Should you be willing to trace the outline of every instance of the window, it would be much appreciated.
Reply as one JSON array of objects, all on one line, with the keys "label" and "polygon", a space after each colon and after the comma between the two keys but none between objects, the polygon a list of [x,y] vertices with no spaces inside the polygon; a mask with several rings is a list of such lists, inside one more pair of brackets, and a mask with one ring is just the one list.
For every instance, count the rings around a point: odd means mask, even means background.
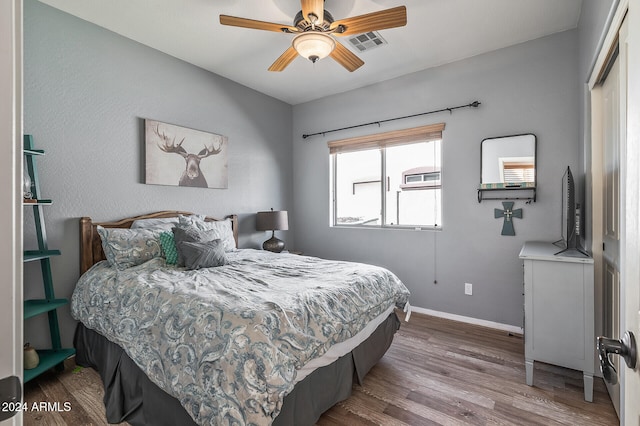
[{"label": "window", "polygon": [[534,157],[519,158],[511,157],[509,158],[499,158],[502,174],[501,178],[503,183],[512,183],[533,182],[535,181],[534,174],[535,169],[534,166]]},{"label": "window", "polygon": [[403,172],[403,183],[399,186],[403,189],[421,189],[440,185],[440,171],[433,167],[419,167]]},{"label": "window", "polygon": [[332,170],[332,198],[333,226],[344,225],[370,227],[441,227],[441,141],[444,124],[432,125],[362,137],[329,142]]}]

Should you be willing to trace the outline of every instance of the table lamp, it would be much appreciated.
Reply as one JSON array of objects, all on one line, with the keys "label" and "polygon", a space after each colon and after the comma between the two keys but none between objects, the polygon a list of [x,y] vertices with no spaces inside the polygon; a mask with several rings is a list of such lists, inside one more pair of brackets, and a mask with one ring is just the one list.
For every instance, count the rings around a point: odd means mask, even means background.
[{"label": "table lamp", "polygon": [[266,240],[263,244],[263,249],[277,253],[282,252],[286,244],[281,240],[275,237],[275,230],[288,230],[288,215],[287,211],[274,211],[272,207],[271,211],[266,211],[258,212],[256,218],[256,229],[259,231],[272,231],[272,235],[270,239]]}]

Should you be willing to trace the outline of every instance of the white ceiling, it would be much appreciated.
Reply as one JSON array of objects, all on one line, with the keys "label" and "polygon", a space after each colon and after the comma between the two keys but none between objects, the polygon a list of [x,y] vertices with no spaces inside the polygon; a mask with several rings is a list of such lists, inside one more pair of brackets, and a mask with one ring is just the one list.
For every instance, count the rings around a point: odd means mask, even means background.
[{"label": "white ceiling", "polygon": [[[314,64],[298,56],[282,73],[268,72],[268,68],[291,43],[292,35],[219,25],[219,15],[224,14],[277,23],[292,24],[293,17],[301,8],[298,0],[39,0],[47,4],[134,40],[293,105],[473,56],[576,27],[579,19],[582,0],[325,0],[325,7],[336,20],[406,4],[408,21],[405,27],[383,30],[379,32],[389,45],[357,54],[366,64],[351,74],[328,57]],[[345,37],[338,39],[352,50]]]}]

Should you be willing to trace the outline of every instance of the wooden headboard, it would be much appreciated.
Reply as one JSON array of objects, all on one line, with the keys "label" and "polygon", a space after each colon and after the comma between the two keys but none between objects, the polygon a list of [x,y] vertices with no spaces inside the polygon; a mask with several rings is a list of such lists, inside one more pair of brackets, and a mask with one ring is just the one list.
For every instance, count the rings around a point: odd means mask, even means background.
[{"label": "wooden headboard", "polygon": [[[102,247],[101,239],[97,231],[97,225],[101,226],[105,228],[130,228],[133,222],[141,219],[162,218],[177,217],[180,215],[192,215],[193,213],[181,211],[161,211],[133,217],[125,218],[117,221],[109,222],[93,222],[91,218],[83,216],[80,220],[80,274],[84,273],[96,263],[106,259]],[[238,219],[237,215],[230,215],[225,218],[231,219],[236,248],[238,245]],[[206,217],[205,221],[215,221],[220,219]]]}]

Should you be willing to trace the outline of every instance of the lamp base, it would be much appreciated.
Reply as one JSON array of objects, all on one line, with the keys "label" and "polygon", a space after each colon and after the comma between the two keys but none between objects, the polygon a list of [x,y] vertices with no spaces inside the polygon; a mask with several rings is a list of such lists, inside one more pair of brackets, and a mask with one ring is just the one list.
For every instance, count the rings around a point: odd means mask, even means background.
[{"label": "lamp base", "polygon": [[270,251],[272,252],[279,253],[283,251],[285,246],[285,243],[281,240],[277,238],[273,235],[271,238],[265,241],[264,242],[262,246],[264,250]]}]

